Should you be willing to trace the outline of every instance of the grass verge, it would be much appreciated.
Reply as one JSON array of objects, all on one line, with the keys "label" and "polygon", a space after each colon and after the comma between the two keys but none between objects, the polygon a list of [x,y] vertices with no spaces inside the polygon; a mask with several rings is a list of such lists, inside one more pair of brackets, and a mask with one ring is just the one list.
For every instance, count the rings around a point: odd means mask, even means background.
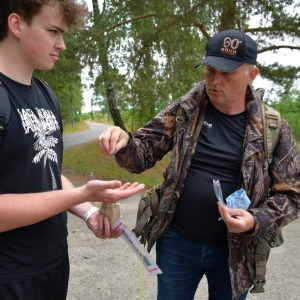
[{"label": "grass verge", "polygon": [[[118,166],[113,157],[104,156],[98,147],[97,140],[96,140],[81,146],[64,152],[63,167],[67,172],[71,172],[76,175],[80,176],[82,180],[86,182],[91,179],[109,180],[116,179],[120,180],[123,182],[134,182],[136,181],[145,184],[146,188],[148,188],[163,181],[163,177],[162,175],[170,159],[170,154],[165,156],[162,161],[157,162],[155,166],[151,169],[147,170],[141,174],[132,174]],[[76,122],[74,128],[71,125],[71,124],[64,126],[64,133],[68,133],[83,130],[89,129],[88,125],[83,121],[81,122]],[[297,142],[298,149],[300,149],[300,141]],[[89,176],[93,172],[93,177]]]},{"label": "grass verge", "polygon": [[[66,169],[72,169],[76,172],[80,172],[82,176],[86,181],[93,178],[94,179],[109,180],[116,179],[125,182],[135,182],[144,183],[146,188],[148,188],[163,181],[163,172],[165,169],[170,158],[167,154],[162,161],[157,162],[154,167],[140,174],[132,174],[118,166],[113,157],[104,156],[98,147],[97,140],[91,142],[64,152],[63,163],[63,167]],[[93,177],[89,177],[91,173],[93,173]]]},{"label": "grass verge", "polygon": [[75,122],[73,127],[72,123],[68,123],[64,124],[63,129],[64,134],[82,131],[89,130],[89,125],[84,121],[78,121],[80,122]]}]

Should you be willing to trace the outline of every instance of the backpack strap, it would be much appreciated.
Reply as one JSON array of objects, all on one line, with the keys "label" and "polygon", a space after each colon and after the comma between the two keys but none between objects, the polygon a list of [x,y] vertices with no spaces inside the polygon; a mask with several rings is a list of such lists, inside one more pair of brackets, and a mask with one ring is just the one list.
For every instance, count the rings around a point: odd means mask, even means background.
[{"label": "backpack strap", "polygon": [[[174,145],[176,144],[177,140],[178,133],[181,127],[186,121],[188,119],[187,114],[184,108],[180,105],[176,115],[176,123],[175,132],[174,137],[175,135]],[[204,116],[198,123],[194,131],[193,136],[193,144],[194,146],[196,142],[197,144],[198,137],[203,124],[204,118]]]},{"label": "backpack strap", "polygon": [[62,132],[63,132],[63,128],[61,114],[60,106],[59,101],[57,97],[47,82],[41,80],[33,76],[33,80],[45,91],[52,103],[59,116],[60,127]]},{"label": "backpack strap", "polygon": [[180,129],[185,123],[188,118],[187,114],[184,108],[180,105],[178,110],[177,111],[175,121],[176,122],[175,126],[175,130],[173,136],[173,148],[176,145],[178,137],[178,132],[179,134]]},{"label": "backpack strap", "polygon": [[0,103],[1,101],[0,110],[0,155],[1,157],[2,138],[3,133],[4,135],[5,129],[5,125],[6,127],[9,122],[11,113],[11,107],[10,103],[6,90],[3,85],[1,81],[0,82]]},{"label": "backpack strap", "polygon": [[[256,238],[255,257],[255,277],[253,281],[253,287],[250,291],[250,293],[260,293],[264,292],[264,286],[266,282],[265,276],[266,274],[266,265],[269,255],[271,247],[275,247],[280,246],[283,242],[281,231],[274,235],[268,234],[263,237],[259,236]],[[265,105],[262,100],[261,105],[261,113],[263,125],[263,132],[264,154],[265,158],[264,163],[264,171],[267,175],[269,166],[272,162],[273,156],[273,152],[278,142],[279,138],[281,123],[281,117],[279,112],[273,108]]]},{"label": "backpack strap", "polygon": [[268,241],[262,237],[258,236],[256,239],[256,243],[257,243],[256,247],[255,256],[255,277],[253,281],[253,287],[250,291],[250,293],[260,293],[264,292],[264,286],[266,282],[265,276],[266,274],[266,266],[267,260],[269,256],[270,251],[270,247]]},{"label": "backpack strap", "polygon": [[48,83],[37,78],[33,76],[33,80],[45,91],[52,103],[55,109],[60,113],[60,107],[58,99],[53,91],[50,87]]},{"label": "backpack strap", "polygon": [[273,163],[272,162],[273,156],[273,152],[278,142],[280,132],[281,122],[281,117],[279,112],[273,108],[269,106],[265,105],[262,101],[261,109],[262,113],[263,130],[264,156],[265,154],[264,171],[266,174],[268,171],[269,164]]}]

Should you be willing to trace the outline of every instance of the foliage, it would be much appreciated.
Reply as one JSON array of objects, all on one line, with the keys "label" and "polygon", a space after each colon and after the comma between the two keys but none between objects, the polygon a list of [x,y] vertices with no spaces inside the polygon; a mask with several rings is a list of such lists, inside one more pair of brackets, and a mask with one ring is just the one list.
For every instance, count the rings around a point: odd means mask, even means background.
[{"label": "foliage", "polygon": [[291,128],[296,140],[300,141],[300,121],[299,117],[300,107],[300,91],[298,90],[293,90],[288,93],[281,95],[281,101],[277,103],[273,103],[269,104],[279,111],[284,119],[288,122]]},{"label": "foliage", "polygon": [[[93,12],[91,16],[91,25],[81,32],[82,38],[86,43],[81,52],[81,56],[90,68],[90,76],[95,78],[93,86],[95,93],[92,101],[99,104],[102,112],[116,108],[120,110],[125,122],[130,125],[130,130],[134,130],[149,120],[163,107],[171,101],[184,94],[198,81],[203,79],[202,68],[194,69],[193,67],[205,54],[205,45],[210,36],[220,31],[231,28],[239,28],[252,36],[258,42],[258,53],[273,52],[283,48],[299,50],[300,25],[300,18],[297,12],[300,2],[291,0],[281,1],[247,0],[243,1],[231,0],[201,0],[197,1],[187,0],[129,0],[125,1],[105,0],[101,11],[97,0],[93,0]],[[270,79],[279,85],[282,92],[288,92],[291,88],[295,79],[299,73],[300,68],[288,66],[283,66],[278,63],[270,66],[259,64],[261,76]],[[112,83],[114,99],[108,99],[108,87]],[[284,44],[285,39],[290,42]],[[111,106],[106,105],[109,100]]]},{"label": "foliage", "polygon": [[34,75],[48,83],[58,97],[60,103],[63,121],[71,122],[73,118],[73,113],[74,111],[75,121],[80,120],[81,110],[84,104],[82,94],[83,90],[83,86],[81,82],[81,64],[79,56],[78,45],[76,41],[79,33],[71,30],[65,37],[65,42],[67,46],[67,49],[61,53],[59,59],[53,69],[45,71],[35,70]]},{"label": "foliage", "polygon": [[[110,0],[102,1],[103,5],[99,6],[98,0],[92,0],[93,8],[87,25],[83,30],[71,31],[65,36],[67,50],[62,52],[53,70],[35,72],[38,77],[47,81],[56,93],[61,103],[63,118],[69,123],[72,119],[72,106],[77,113],[75,117],[80,119],[82,103],[82,91],[84,87],[81,82],[82,71],[87,70],[86,79],[92,80],[93,96],[91,100],[93,104],[98,106],[101,113],[113,118],[116,125],[127,127],[133,131],[147,122],[168,103],[183,95],[198,81],[203,80],[203,66],[196,69],[192,68],[205,54],[205,46],[210,37],[220,31],[231,28],[238,28],[243,30],[257,41],[259,53],[274,52],[284,48],[299,52],[300,22],[299,10],[300,0],[273,1],[257,0],[214,0]],[[299,75],[300,67],[284,66],[280,62],[270,65],[262,65],[257,58],[261,76],[274,81],[280,93],[287,94],[292,88],[294,81]]]}]

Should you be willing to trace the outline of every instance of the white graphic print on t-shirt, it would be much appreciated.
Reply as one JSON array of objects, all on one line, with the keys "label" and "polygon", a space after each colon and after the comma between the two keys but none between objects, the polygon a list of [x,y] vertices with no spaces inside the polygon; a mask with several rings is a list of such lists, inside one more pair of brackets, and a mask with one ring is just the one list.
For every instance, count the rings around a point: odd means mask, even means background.
[{"label": "white graphic print on t-shirt", "polygon": [[[58,142],[58,139],[51,135],[55,131],[60,129],[59,125],[54,114],[53,114],[51,110],[40,109],[36,108],[38,118],[31,109],[18,109],[26,135],[31,130],[34,134],[34,136],[37,140],[33,145],[34,150],[38,152],[31,162],[36,164],[43,160],[45,169],[48,159],[56,163],[57,163],[57,154],[53,149]],[[53,190],[57,190],[57,184],[51,167],[49,163],[49,166],[52,178],[52,184]]]}]

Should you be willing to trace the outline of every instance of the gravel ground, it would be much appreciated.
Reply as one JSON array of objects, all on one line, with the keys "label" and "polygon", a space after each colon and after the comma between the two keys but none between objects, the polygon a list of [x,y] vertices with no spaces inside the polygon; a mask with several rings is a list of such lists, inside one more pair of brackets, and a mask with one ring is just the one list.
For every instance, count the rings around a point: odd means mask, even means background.
[{"label": "gravel ground", "polygon": [[[101,240],[96,238],[81,219],[69,214],[69,235],[68,239],[71,270],[68,298],[68,300],[131,300],[135,299],[146,300],[152,300],[156,299],[156,276],[152,276],[147,273],[143,267],[141,273],[137,257],[122,239]],[[253,295],[249,293],[248,300],[300,300],[300,283],[300,263],[299,259],[300,233],[299,228],[300,224],[300,220],[298,219],[287,226],[284,230],[284,235],[285,243],[280,247],[272,250],[267,266],[267,283],[265,286],[265,293]],[[120,202],[126,207],[122,219],[125,224],[130,228],[134,227],[139,196],[136,195]],[[207,294],[207,286],[206,281],[204,278],[198,288],[195,298],[197,300],[203,300],[208,299]],[[155,259],[155,247],[151,252],[151,256]]]},{"label": "gravel ground", "polygon": [[[96,238],[81,219],[69,214],[69,235],[68,239],[71,270],[68,296],[67,300],[156,300],[156,276],[151,276],[143,268],[141,273],[137,257],[122,239],[101,240]],[[283,231],[285,242],[280,248],[272,249],[267,266],[267,283],[265,287],[265,293],[259,294],[249,294],[247,300],[300,300],[300,263],[299,259],[300,239],[300,219],[289,224]],[[133,228],[135,224],[137,208],[140,196],[136,195],[121,202],[126,206],[122,219],[129,228]],[[63,172],[77,187],[90,179],[89,174],[64,168]],[[206,278],[204,278],[199,285],[196,295],[194,300],[203,300],[208,299]],[[84,133],[89,135],[89,140],[97,137],[104,128],[98,124],[90,124],[91,130]],[[73,146],[73,137],[77,144],[84,141],[77,135],[73,134],[64,136],[65,147],[69,148]],[[155,246],[151,252],[151,256],[155,259]]]}]

